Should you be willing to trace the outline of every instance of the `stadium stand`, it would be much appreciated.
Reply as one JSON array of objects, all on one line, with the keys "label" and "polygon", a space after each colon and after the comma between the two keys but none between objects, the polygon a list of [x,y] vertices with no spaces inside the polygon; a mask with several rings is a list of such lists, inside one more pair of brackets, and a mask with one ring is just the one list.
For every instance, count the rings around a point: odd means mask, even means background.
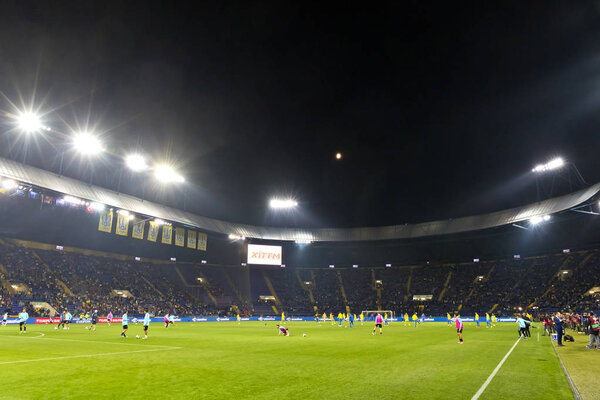
[{"label": "stadium stand", "polygon": [[[307,316],[315,313],[359,312],[366,309],[389,309],[404,313],[421,312],[431,315],[443,315],[447,312],[474,313],[494,312],[498,315],[512,315],[515,311],[528,310],[534,313],[549,313],[558,309],[578,311],[594,309],[598,306],[597,284],[600,280],[600,249],[519,259],[497,260],[478,263],[350,268],[294,268],[250,267],[246,268],[216,267],[185,263],[136,262],[114,256],[27,248],[3,240],[0,246],[0,309],[15,309],[36,302],[46,302],[56,311],[68,309],[75,313],[99,309],[102,313],[128,311],[140,314],[147,305],[158,313],[170,312],[178,315],[210,315],[239,312],[245,315],[270,315],[284,311],[287,315]],[[249,274],[250,298],[246,300],[237,278],[244,273]],[[30,308],[33,315],[46,315],[50,310]],[[276,299],[264,301],[264,296],[272,296]]]}]

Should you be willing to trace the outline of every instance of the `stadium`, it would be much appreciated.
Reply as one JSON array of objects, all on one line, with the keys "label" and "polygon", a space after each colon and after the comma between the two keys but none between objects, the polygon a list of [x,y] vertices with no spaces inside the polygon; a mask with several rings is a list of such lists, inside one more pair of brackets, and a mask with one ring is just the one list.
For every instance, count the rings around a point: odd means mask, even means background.
[{"label": "stadium", "polygon": [[[402,117],[402,129],[423,128],[415,137],[390,133],[398,108],[382,109],[400,95],[378,97],[375,108],[367,107],[373,86],[381,90],[390,82],[375,77],[404,63],[371,60],[388,51],[377,47],[388,24],[387,14],[401,15],[392,3],[364,15],[357,9],[338,21],[332,9],[315,18],[311,9],[240,6],[177,9],[152,2],[142,25],[164,20],[168,38],[128,24],[135,7],[112,4],[94,20],[92,4],[76,9],[38,5],[33,14],[23,5],[12,5],[0,50],[20,49],[0,69],[0,310],[0,370],[6,382],[0,389],[0,398],[220,398],[261,399],[265,398],[499,399],[510,398],[599,399],[594,370],[600,363],[600,182],[595,115],[568,113],[569,129],[533,134],[529,146],[524,132],[508,134],[491,126],[503,119],[515,132],[532,121],[489,112],[481,123],[479,104],[464,107],[466,124],[480,123],[490,132],[483,142],[480,131],[431,133],[423,120],[439,118],[424,111]],[[342,43],[362,43],[347,22],[365,21],[374,31],[368,46],[326,44],[330,65],[317,49],[295,48],[309,59],[323,75],[296,84],[296,67],[272,61],[282,48],[264,50],[265,43],[280,43],[265,32],[280,32],[290,46],[297,38],[271,17],[287,15],[305,39],[333,40],[328,27],[344,33]],[[341,110],[315,111],[312,103],[330,95],[323,82],[347,80],[336,62],[359,50],[372,55],[350,75],[359,95],[342,90],[335,101],[353,97]],[[67,37],[74,50],[65,58],[44,59],[31,69],[21,68],[30,56],[27,44],[40,54],[58,49]],[[218,40],[200,45],[178,31],[196,32],[197,17]],[[413,6],[418,21],[445,21],[446,11]],[[599,10],[588,4],[569,14],[574,20],[594,10],[588,29],[600,30]],[[555,4],[540,24],[540,32],[549,32],[565,9]],[[559,123],[559,112],[544,102],[542,124]],[[486,37],[485,46],[497,39],[492,27],[474,24],[468,27]],[[296,92],[261,91],[253,79],[265,86],[271,79]],[[89,80],[88,61],[99,86],[81,96],[80,87]],[[443,39],[420,37],[417,47],[444,48]],[[507,49],[521,49],[522,65],[535,65],[516,41],[507,37]],[[214,71],[189,53],[201,48],[214,63]],[[309,117],[315,137],[290,126]],[[482,67],[481,76],[513,82],[493,68]],[[103,117],[95,109],[114,103],[117,117]],[[214,87],[194,77],[200,72],[221,82]],[[509,108],[499,89],[491,104]],[[415,77],[424,65],[413,60],[408,68]],[[416,91],[441,96],[442,89],[421,87]],[[540,139],[552,140],[555,145],[532,150]],[[454,97],[438,106],[455,113]],[[256,62],[266,75],[235,61]],[[254,50],[240,60],[239,42]],[[202,90],[212,93],[216,105],[204,102]],[[361,133],[363,123],[382,133]],[[579,28],[569,25],[564,29],[578,38]],[[520,16],[522,9],[507,7],[505,12]],[[190,71],[173,73],[181,65],[194,66]],[[224,29],[229,21],[238,21],[241,27]],[[309,15],[315,25],[296,22]],[[475,99],[480,88],[471,90],[461,87]],[[93,52],[77,46],[93,42]],[[356,104],[369,118],[355,115]],[[65,88],[44,82],[56,78]],[[537,102],[518,97],[528,107]]]}]

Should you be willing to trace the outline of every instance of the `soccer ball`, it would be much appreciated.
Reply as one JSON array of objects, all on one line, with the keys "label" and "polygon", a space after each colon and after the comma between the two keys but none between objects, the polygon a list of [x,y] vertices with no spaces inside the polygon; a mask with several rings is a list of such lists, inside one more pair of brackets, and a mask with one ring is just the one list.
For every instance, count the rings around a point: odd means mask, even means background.
[{"label": "soccer ball", "polygon": [[306,334],[304,332],[303,337],[306,337]]},{"label": "soccer ball", "polygon": [[54,330],[58,330],[58,327],[54,327]]},{"label": "soccer ball", "polygon": [[139,339],[140,337],[140,335],[136,335],[136,339]]}]

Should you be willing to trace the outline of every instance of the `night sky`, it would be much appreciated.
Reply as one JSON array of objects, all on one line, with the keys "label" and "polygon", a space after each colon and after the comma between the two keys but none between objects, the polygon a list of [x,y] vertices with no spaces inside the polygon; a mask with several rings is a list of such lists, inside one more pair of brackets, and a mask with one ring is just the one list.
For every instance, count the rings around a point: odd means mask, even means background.
[{"label": "night sky", "polygon": [[[67,151],[64,175],[88,181],[93,164],[93,183],[217,218],[262,225],[320,227],[369,226],[421,222],[493,211],[536,201],[537,191],[530,168],[559,154],[576,165],[590,184],[600,180],[600,2],[405,2],[346,4],[243,2],[49,2],[1,1],[0,9],[0,110],[14,112],[8,101],[31,103],[45,112],[45,123],[65,135],[86,125],[101,135],[111,153],[121,154],[138,149],[157,162],[168,161],[176,165],[187,180],[183,186],[158,190],[150,175],[121,174],[119,159],[108,154],[88,162]],[[50,134],[29,145],[26,163],[57,172],[59,151],[67,146],[66,137]],[[0,120],[0,155],[22,161],[24,140],[3,114]],[[270,196],[296,197],[300,208],[292,213],[275,213],[267,209]],[[558,178],[554,194],[578,188]],[[335,161],[338,150],[344,158]]]}]

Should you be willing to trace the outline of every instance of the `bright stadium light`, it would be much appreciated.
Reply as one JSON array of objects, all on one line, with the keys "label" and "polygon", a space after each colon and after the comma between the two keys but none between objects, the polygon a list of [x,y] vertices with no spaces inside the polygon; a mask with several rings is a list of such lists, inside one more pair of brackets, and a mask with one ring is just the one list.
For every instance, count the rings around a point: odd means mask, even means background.
[{"label": "bright stadium light", "polygon": [[155,219],[154,222],[158,225],[164,225],[167,223],[163,220],[159,219]]},{"label": "bright stadium light", "polygon": [[550,170],[554,170],[562,167],[566,164],[562,158],[558,157],[550,161],[545,164],[540,164],[533,168],[531,172],[538,173],[545,172]]},{"label": "bright stadium light", "polygon": [[2,181],[2,188],[9,190],[12,189],[16,188],[18,186],[17,182],[13,180],[8,179]]},{"label": "bright stadium light", "polygon": [[21,113],[17,118],[17,123],[20,130],[26,133],[31,133],[40,131],[44,128],[40,120],[39,116],[31,112]]},{"label": "bright stadium light", "polygon": [[229,236],[228,236],[230,240],[244,240],[245,238],[244,236],[233,234],[229,234]]},{"label": "bright stadium light", "polygon": [[530,224],[533,225],[537,225],[541,223],[549,221],[551,218],[551,216],[549,215],[544,215],[542,216],[536,216],[529,219]]},{"label": "bright stadium light", "polygon": [[290,199],[271,199],[269,203],[270,207],[274,209],[290,209],[296,207],[297,207],[298,203],[294,200]]},{"label": "bright stadium light", "polygon": [[125,159],[125,160],[127,167],[133,171],[138,172],[145,170],[148,168],[145,159],[142,155],[138,154],[129,154]]},{"label": "bright stadium light", "polygon": [[104,204],[96,202],[93,202],[88,206],[92,209],[96,211],[103,211],[106,207]]},{"label": "bright stadium light", "polygon": [[91,134],[86,132],[83,132],[76,135],[73,140],[73,144],[75,149],[79,152],[86,155],[94,155],[99,153],[103,151],[103,147],[101,142],[98,138]]},{"label": "bright stadium light", "polygon": [[160,165],[155,168],[155,176],[157,180],[163,183],[181,183],[186,180],[180,175],[171,167],[167,165]]}]

